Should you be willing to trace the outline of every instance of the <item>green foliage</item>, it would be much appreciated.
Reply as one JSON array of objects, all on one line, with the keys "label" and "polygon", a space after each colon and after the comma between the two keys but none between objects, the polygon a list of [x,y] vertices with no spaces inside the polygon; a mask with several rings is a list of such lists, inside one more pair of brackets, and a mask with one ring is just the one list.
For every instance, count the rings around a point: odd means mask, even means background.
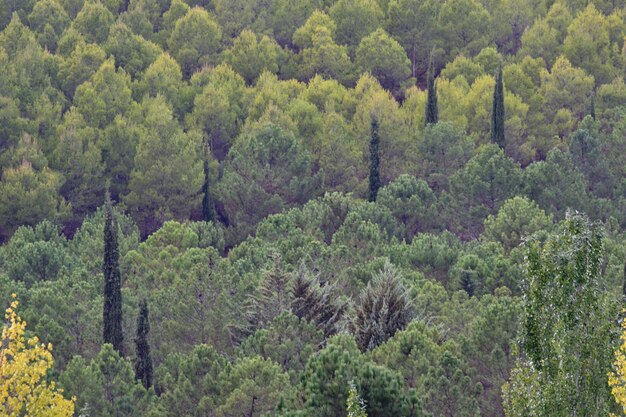
[{"label": "green foliage", "polygon": [[368,416],[421,416],[421,409],[412,408],[412,403],[403,394],[400,388],[400,379],[397,374],[366,359],[359,351],[354,340],[350,336],[340,335],[330,339],[327,346],[317,355],[312,357],[307,364],[304,374],[304,388],[306,401],[305,408],[308,413],[326,417],[345,414],[350,384],[352,380],[362,394],[364,402],[368,405]]},{"label": "green foliage", "polygon": [[379,29],[362,39],[356,51],[356,56],[355,63],[360,72],[368,72],[378,79],[382,87],[398,95],[411,73],[410,68],[410,62],[400,44],[391,37],[383,29]]},{"label": "green foliage", "polygon": [[[528,278],[523,327],[523,346],[528,358],[528,364],[518,363],[518,367],[530,367],[530,372],[518,371],[506,393],[510,400],[505,400],[505,405],[510,404],[507,415],[517,415],[521,408],[534,410],[531,415],[570,415],[575,414],[604,415],[613,407],[606,376],[611,366],[611,317],[615,317],[615,308],[600,290],[598,278],[600,274],[603,236],[601,228],[581,215],[570,213],[556,234],[543,244],[534,240],[528,244],[526,269]],[[537,395],[527,396],[527,388],[535,391]]]},{"label": "green foliage", "polygon": [[485,145],[479,149],[477,154],[469,161],[464,168],[453,174],[450,180],[452,192],[458,195],[458,200],[470,216],[475,215],[482,217],[489,213],[494,214],[503,202],[517,193],[522,181],[522,172],[519,166],[504,154],[501,148],[495,145]]},{"label": "green foliage", "polygon": [[204,137],[204,141],[210,149],[212,154],[219,160],[224,160],[228,152],[238,135],[245,116],[245,83],[241,76],[227,66],[220,66],[207,73],[207,81],[200,94],[196,95],[193,104],[193,111],[187,116],[187,124],[201,131]]},{"label": "green foliage", "polygon": [[202,219],[206,222],[213,221],[214,217],[214,206],[211,194],[210,188],[209,165],[207,160],[205,160],[203,168],[204,174],[204,182],[202,188],[203,197],[202,200]]},{"label": "green foliage", "polygon": [[352,63],[348,55],[346,47],[336,44],[333,39],[331,30],[324,26],[314,26],[311,36],[311,46],[303,49],[299,55],[300,64],[299,69],[300,79],[309,79],[318,74],[328,78],[336,79],[345,84],[352,81]]},{"label": "green foliage", "polygon": [[335,38],[339,44],[347,45],[352,53],[362,40],[381,26],[384,14],[378,2],[374,0],[339,0],[333,4],[328,13],[336,25]]},{"label": "green foliage", "polygon": [[493,105],[491,127],[491,141],[504,149],[506,144],[505,135],[505,127],[504,123],[505,117],[504,94],[503,84],[502,67],[500,67],[496,80],[493,98]]},{"label": "green foliage", "polygon": [[105,62],[106,54],[104,50],[96,45],[92,44],[87,44],[83,41],[79,41],[69,52],[69,56],[65,57],[59,64],[59,71],[58,75],[66,95],[73,96],[75,91],[78,86],[89,79],[101,66]]},{"label": "green foliage", "polygon": [[228,362],[211,347],[206,345],[198,345],[188,354],[175,353],[168,356],[161,367],[157,371],[155,375],[155,388],[160,394],[160,402],[159,407],[155,415],[160,416],[166,416],[175,413],[183,413],[190,416],[199,417],[216,408],[216,403],[220,390],[220,374]]},{"label": "green foliage", "polygon": [[548,215],[533,202],[524,197],[514,197],[504,203],[496,215],[489,215],[485,221],[485,227],[483,235],[486,239],[500,242],[508,251],[522,243],[524,239],[531,236],[537,232],[549,231],[552,224],[552,217]]},{"label": "green foliage", "polygon": [[147,389],[151,388],[153,381],[153,367],[148,338],[148,334],[150,330],[149,315],[148,305],[146,300],[142,300],[140,311],[137,321],[137,328],[135,342],[136,359],[135,362],[135,376],[143,385]]},{"label": "green foliage", "polygon": [[351,383],[348,397],[346,407],[348,413],[348,417],[367,417],[366,408],[362,400],[359,396],[353,383]]},{"label": "green foliage", "polygon": [[121,275],[119,267],[119,251],[117,235],[118,228],[114,218],[110,200],[108,196],[105,207],[105,221],[103,237],[104,243],[104,257],[103,264],[104,286],[103,329],[103,337],[104,343],[111,344],[114,349],[122,355],[124,355],[122,321],[122,312]]},{"label": "green foliage", "polygon": [[428,96],[426,106],[426,114],[425,119],[427,124],[436,124],[438,121],[438,115],[437,94],[435,82],[434,69],[431,64],[431,68],[429,70],[427,78],[427,84]]},{"label": "green foliage", "polygon": [[220,375],[220,391],[223,398],[222,404],[216,409],[216,415],[222,417],[235,416],[242,412],[246,415],[252,417],[260,417],[274,411],[279,403],[291,402],[291,395],[288,377],[277,364],[269,360],[258,357],[250,357],[238,360],[234,365],[225,368]]},{"label": "green foliage", "polygon": [[248,84],[252,84],[258,77],[262,73],[266,71],[275,74],[279,72],[279,65],[282,61],[284,52],[280,48],[276,42],[267,36],[259,37],[252,31],[246,29],[240,33],[238,37],[234,40],[231,48],[225,52],[224,61],[237,71],[246,81]]},{"label": "green foliage", "polygon": [[132,365],[129,360],[121,357],[110,344],[105,344],[95,358],[89,362],[79,356],[74,358],[59,378],[59,385],[70,395],[79,398],[76,402],[76,410],[80,413],[91,413],[108,417],[119,416],[130,417],[147,411],[150,405],[155,399],[153,393],[147,392],[141,384],[135,378]]},{"label": "green foliage", "polygon": [[173,117],[171,110],[163,98],[158,96],[154,99],[145,99],[138,111],[137,116],[142,125],[134,161],[134,168],[130,174],[129,191],[124,200],[144,231],[154,231],[163,221],[171,219],[186,219],[199,201],[203,178],[203,165],[200,156],[200,137],[192,132],[185,133]]},{"label": "green foliage", "polygon": [[267,327],[258,330],[244,341],[240,347],[243,357],[260,356],[279,364],[285,372],[290,372],[290,381],[295,382],[297,373],[302,372],[307,362],[323,344],[324,333],[316,328],[316,324],[303,318],[299,318],[290,312],[284,312],[270,322]]},{"label": "green foliage", "polygon": [[403,237],[410,242],[415,234],[432,230],[437,227],[433,220],[436,216],[436,197],[434,193],[425,181],[415,179],[417,178],[407,175],[402,175],[394,181],[381,189],[378,195],[377,202],[390,210],[399,223],[403,225],[404,232]]},{"label": "green foliage", "polygon": [[[319,192],[323,177],[321,172],[313,173],[310,156],[301,147],[297,139],[290,133],[272,124],[268,124],[238,138],[230,152],[224,171],[224,177],[217,187],[217,192],[223,204],[230,224],[237,228],[237,239],[241,239],[250,232],[258,221],[270,214],[279,212],[284,208],[305,202]],[[245,188],[240,187],[245,183]]]},{"label": "green foliage", "polygon": [[33,30],[37,33],[37,37],[41,45],[49,50],[55,51],[60,37],[64,31],[71,23],[69,16],[59,3],[54,0],[44,0],[35,3],[32,11],[28,17],[28,20]]},{"label": "green foliage", "polygon": [[73,21],[72,26],[82,35],[83,35],[88,43],[103,44],[106,40],[108,36],[110,28],[115,19],[114,15],[100,2],[92,1],[87,0],[84,5]]},{"label": "green foliage", "polygon": [[80,217],[95,210],[103,202],[105,184],[104,171],[105,167],[101,160],[101,153],[97,146],[97,131],[86,123],[83,115],[76,111],[66,112],[63,124],[59,126],[56,146],[51,156],[50,162],[52,167],[60,171],[64,176],[65,180],[60,190],[61,194],[72,206],[73,212]]},{"label": "green foliage", "polygon": [[5,238],[9,236],[21,225],[34,225],[45,219],[63,220],[69,211],[69,205],[59,194],[62,183],[60,174],[45,167],[41,170],[36,171],[28,161],[24,160],[20,166],[15,168],[7,167],[3,169],[0,185],[0,217],[2,225],[1,234]]},{"label": "green foliage", "polygon": [[32,286],[39,282],[57,280],[60,276],[68,263],[67,240],[60,234],[57,226],[47,220],[37,224],[34,228],[27,226],[21,226],[15,233],[10,241],[2,247],[1,258],[2,268],[8,277],[16,281],[21,281],[28,286]]},{"label": "green foliage", "polygon": [[220,45],[220,40],[222,35],[220,26],[204,9],[197,7],[189,10],[185,16],[177,20],[168,42],[169,49],[182,68],[184,77],[188,79],[201,65],[214,62],[213,55],[217,53]]},{"label": "green foliage", "polygon": [[107,52],[115,57],[117,66],[123,68],[131,77],[136,78],[145,71],[147,67],[155,61],[162,51],[158,46],[133,33],[130,28],[122,23],[119,23],[112,27],[104,47]]},{"label": "green foliage", "polygon": [[448,190],[449,186],[450,177],[454,172],[463,167],[471,157],[472,145],[470,139],[466,136],[464,132],[448,122],[440,122],[434,125],[426,126],[420,133],[417,140],[418,156],[419,165],[418,173],[422,179],[423,177],[435,191]]},{"label": "green foliage", "polygon": [[[93,416],[344,416],[363,399],[368,416],[468,416],[605,415],[617,412],[605,386],[616,336],[612,330],[623,290],[626,213],[626,150],[625,15],[621,1],[373,0],[0,0],[0,271],[0,296],[19,295],[29,330],[54,347],[56,363],[48,375],[76,397],[76,415]],[[600,257],[595,228],[566,215],[572,208],[604,222],[605,244]],[[114,324],[118,333],[137,337],[113,344],[133,354],[123,360],[111,345],[102,346],[103,327]],[[115,320],[105,320],[103,285],[116,280]],[[108,188],[116,208],[101,204]],[[149,323],[142,301],[150,304]]]},{"label": "green foliage", "polygon": [[380,173],[380,152],[379,148],[380,144],[380,140],[378,130],[378,122],[376,117],[372,117],[371,126],[370,152],[369,175],[369,193],[368,197],[369,201],[376,201],[378,191],[381,186]]},{"label": "green foliage", "polygon": [[353,326],[357,344],[362,351],[370,350],[383,343],[394,335],[398,330],[402,330],[413,318],[413,313],[409,297],[398,273],[391,263],[386,263],[383,270],[373,276],[372,280],[362,294],[356,309]]}]

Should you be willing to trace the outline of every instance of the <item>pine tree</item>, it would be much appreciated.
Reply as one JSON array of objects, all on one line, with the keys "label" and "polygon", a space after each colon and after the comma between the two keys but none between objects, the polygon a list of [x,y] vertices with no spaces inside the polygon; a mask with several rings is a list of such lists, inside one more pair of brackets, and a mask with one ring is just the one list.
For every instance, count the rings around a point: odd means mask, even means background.
[{"label": "pine tree", "polygon": [[503,81],[502,66],[500,66],[496,81],[494,90],[493,105],[491,128],[491,132],[492,142],[504,149],[505,145],[505,117],[504,98]]},{"label": "pine tree", "polygon": [[136,351],[135,374],[137,379],[141,381],[145,388],[148,389],[152,386],[153,370],[152,360],[148,338],[148,334],[150,330],[149,315],[147,300],[144,299],[141,304],[140,313],[137,322],[137,326],[135,342]]},{"label": "pine tree", "polygon": [[431,61],[431,65],[429,67],[427,78],[427,85],[428,95],[426,107],[426,124],[436,124],[438,121],[438,107],[436,86],[435,84],[434,69]]},{"label": "pine tree", "polygon": [[117,225],[113,217],[113,210],[110,196],[107,195],[107,200],[105,206],[104,247],[104,260],[103,264],[104,282],[103,335],[104,343],[109,343],[123,356],[122,310],[121,277],[119,266],[119,252],[117,234]]},{"label": "pine tree", "polygon": [[380,141],[378,131],[378,121],[374,115],[371,122],[370,160],[369,187],[369,201],[372,202],[376,200],[379,189],[381,185],[380,174],[380,158],[379,147]]},{"label": "pine tree", "polygon": [[214,220],[213,211],[213,202],[210,194],[209,181],[209,165],[208,160],[205,159],[204,164],[204,181],[202,189],[203,194],[202,207],[202,217],[205,222],[209,222]]}]

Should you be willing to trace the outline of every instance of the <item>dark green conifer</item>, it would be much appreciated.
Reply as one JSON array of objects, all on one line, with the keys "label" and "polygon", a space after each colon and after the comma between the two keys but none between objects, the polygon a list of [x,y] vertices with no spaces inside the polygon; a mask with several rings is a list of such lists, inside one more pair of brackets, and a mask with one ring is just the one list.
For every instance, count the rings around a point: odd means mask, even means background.
[{"label": "dark green conifer", "polygon": [[381,185],[380,174],[380,156],[379,149],[380,141],[378,131],[378,119],[373,115],[371,123],[370,157],[369,189],[369,195],[368,200],[371,202],[375,201],[377,197],[378,191]]},{"label": "dark green conifer", "polygon": [[140,380],[146,389],[148,389],[152,386],[153,372],[153,367],[149,343],[148,340],[148,334],[150,330],[149,315],[147,300],[144,299],[141,304],[140,312],[137,322],[137,326],[135,342],[136,350],[135,373],[137,380]]},{"label": "dark green conifer", "polygon": [[121,14],[127,11],[129,6],[130,0],[123,0],[120,5],[118,9],[118,13]]},{"label": "dark green conifer", "polygon": [[502,66],[500,66],[496,81],[494,90],[493,105],[491,128],[491,134],[492,142],[496,144],[501,148],[504,149],[505,145],[505,119],[504,96],[503,83]]},{"label": "dark green conifer", "polygon": [[434,69],[431,61],[431,65],[429,67],[427,78],[427,87],[428,95],[426,107],[426,124],[436,124],[438,121],[438,111],[437,94],[435,82]]},{"label": "dark green conifer", "polygon": [[119,266],[119,252],[117,234],[117,225],[114,219],[112,204],[108,193],[105,206],[104,245],[104,260],[103,264],[104,280],[103,336],[104,343],[109,343],[123,356],[122,310],[121,277]]},{"label": "dark green conifer", "polygon": [[209,180],[209,165],[208,160],[205,159],[204,164],[204,181],[202,189],[203,194],[202,207],[202,217],[205,222],[209,222],[214,220],[213,211],[213,202],[210,193]]},{"label": "dark green conifer", "polygon": [[596,116],[595,99],[595,94],[592,94],[591,98],[590,111],[590,115],[594,121],[596,120]]},{"label": "dark green conifer", "polygon": [[474,293],[475,288],[474,287],[474,283],[470,271],[462,271],[460,279],[460,284],[462,289],[467,293],[469,297],[472,297]]}]

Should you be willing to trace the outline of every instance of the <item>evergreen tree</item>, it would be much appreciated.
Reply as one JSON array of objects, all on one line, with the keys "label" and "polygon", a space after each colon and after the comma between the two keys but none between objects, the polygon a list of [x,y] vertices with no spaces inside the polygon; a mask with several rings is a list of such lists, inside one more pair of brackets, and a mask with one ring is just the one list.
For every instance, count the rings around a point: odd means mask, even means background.
[{"label": "evergreen tree", "polygon": [[121,14],[127,11],[129,6],[130,0],[122,0],[122,1],[119,7],[118,12]]},{"label": "evergreen tree", "polygon": [[472,297],[474,293],[475,288],[473,280],[471,274],[473,274],[469,271],[464,271],[461,273],[460,282],[461,288],[467,293],[469,297]]},{"label": "evergreen tree", "polygon": [[104,247],[104,260],[103,264],[104,280],[103,339],[105,343],[109,343],[123,356],[122,312],[121,277],[119,266],[119,253],[117,231],[117,224],[113,218],[113,210],[110,196],[107,195],[107,200],[105,206]]},{"label": "evergreen tree", "polygon": [[259,285],[254,294],[248,297],[243,306],[245,319],[233,325],[231,329],[231,336],[236,343],[239,343],[259,329],[264,327],[277,317],[282,313],[290,310],[292,300],[291,285],[291,274],[285,272],[282,266],[281,258],[279,254],[272,254],[273,264],[271,269],[265,273],[263,280]]},{"label": "evergreen tree", "polygon": [[343,302],[338,302],[334,286],[327,283],[321,285],[319,275],[311,278],[308,270],[303,263],[294,279],[292,294],[293,299],[291,303],[291,307],[293,314],[302,319],[303,318],[314,323],[324,334],[326,339],[337,332],[337,327],[338,323],[343,316],[347,308],[347,303]]},{"label": "evergreen tree", "polygon": [[505,125],[504,123],[505,119],[504,96],[503,83],[502,66],[500,66],[495,85],[494,92],[492,117],[491,126],[491,132],[492,142],[504,149],[505,145]]},{"label": "evergreen tree", "polygon": [[202,217],[205,222],[209,222],[214,220],[213,211],[213,203],[210,192],[209,185],[209,165],[208,160],[205,159],[204,164],[204,181],[202,189],[203,194],[202,207]]},{"label": "evergreen tree", "polygon": [[149,315],[147,300],[144,299],[141,304],[140,312],[137,322],[137,326],[135,342],[136,350],[135,374],[137,379],[141,381],[145,388],[148,389],[152,386],[153,370],[152,360],[148,338],[148,334],[150,330]]},{"label": "evergreen tree", "polygon": [[590,111],[590,115],[595,122],[596,119],[595,96],[595,92],[591,97]]},{"label": "evergreen tree", "polygon": [[436,124],[438,121],[438,107],[436,86],[435,84],[434,69],[431,61],[428,73],[427,80],[427,88],[428,94],[426,108],[426,124]]},{"label": "evergreen tree", "polygon": [[407,290],[402,283],[400,275],[388,261],[381,272],[374,275],[367,287],[361,295],[359,304],[356,306],[355,319],[353,323],[353,329],[358,346],[363,351],[375,348],[394,336],[397,331],[404,329],[412,319],[414,314]]},{"label": "evergreen tree", "polygon": [[371,122],[370,160],[369,187],[369,201],[372,202],[376,200],[379,188],[381,187],[380,170],[380,157],[379,148],[380,140],[378,130],[378,121],[374,115]]}]

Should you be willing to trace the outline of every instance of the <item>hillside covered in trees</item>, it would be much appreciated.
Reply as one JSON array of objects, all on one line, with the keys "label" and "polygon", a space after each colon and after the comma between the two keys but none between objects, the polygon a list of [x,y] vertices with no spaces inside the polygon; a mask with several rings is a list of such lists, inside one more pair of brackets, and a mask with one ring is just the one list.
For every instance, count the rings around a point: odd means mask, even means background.
[{"label": "hillside covered in trees", "polygon": [[0,345],[0,416],[61,417],[552,417],[626,415],[626,265],[626,1],[615,0],[0,0],[0,306],[8,308]]}]

